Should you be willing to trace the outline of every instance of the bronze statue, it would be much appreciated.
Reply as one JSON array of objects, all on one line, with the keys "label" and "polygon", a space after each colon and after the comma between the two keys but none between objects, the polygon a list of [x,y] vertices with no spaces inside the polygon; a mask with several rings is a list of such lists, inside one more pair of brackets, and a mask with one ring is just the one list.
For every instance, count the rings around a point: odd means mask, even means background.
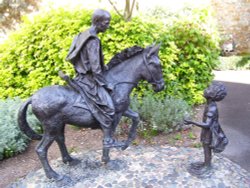
[{"label": "bronze statue", "polygon": [[203,122],[199,123],[200,122],[194,122],[186,119],[184,120],[185,124],[192,124],[201,127],[202,129],[200,138],[203,145],[204,153],[204,162],[200,162],[192,163],[189,168],[189,172],[193,174],[198,176],[202,176],[209,172],[211,168],[212,152],[218,153],[223,151],[228,143],[228,140],[221,127],[219,123],[219,115],[217,106],[216,102],[223,100],[227,93],[225,86],[221,82],[213,82],[204,92],[204,96],[206,99],[206,103],[203,115]]},{"label": "bronze statue", "polygon": [[[129,107],[130,102],[129,96],[133,88],[136,87],[140,80],[145,80],[151,83],[155,92],[161,91],[164,87],[164,83],[160,61],[158,55],[160,45],[147,46],[146,49],[136,46],[126,49],[112,58],[106,69],[104,68],[99,39],[95,36],[99,32],[105,31],[109,24],[110,16],[106,11],[99,10],[94,13],[92,27],[88,30],[89,34],[79,34],[76,39],[80,39],[74,42],[67,58],[72,62],[78,75],[72,80],[60,72],[60,76],[68,82],[68,86],[62,86],[58,85],[46,87],[39,90],[23,104],[19,110],[18,117],[18,123],[20,128],[26,135],[32,139],[42,140],[37,147],[36,151],[42,164],[47,177],[57,180],[63,180],[68,178],[57,173],[50,167],[47,157],[47,152],[51,144],[56,141],[59,146],[64,164],[65,163],[74,165],[80,162],[71,157],[68,152],[65,144],[64,131],[66,124],[75,125],[81,127],[99,128],[104,131],[104,140],[102,161],[106,163],[110,161],[109,154],[110,147],[119,147],[125,150],[135,138],[136,134],[136,130],[139,120],[138,113],[132,111]],[[127,140],[122,142],[114,141],[113,134],[122,116],[126,116],[132,119],[132,123]],[[38,135],[30,128],[26,118],[27,109],[30,104],[33,112],[43,125],[44,135]],[[108,88],[108,92],[104,89]],[[108,87],[112,85],[112,88]]]},{"label": "bronze statue", "polygon": [[66,59],[70,61],[73,65],[77,74],[74,80],[76,85],[77,84],[82,92],[81,97],[85,99],[87,105],[92,114],[103,126],[107,127],[107,132],[105,132],[106,136],[104,138],[103,143],[104,147],[113,147],[115,140],[111,138],[111,126],[115,110],[111,97],[108,91],[113,89],[111,83],[108,83],[103,76],[103,73],[105,69],[102,51],[101,46],[101,42],[98,37],[97,34],[101,32],[105,32],[107,28],[108,29],[111,17],[108,11],[98,9],[94,13],[92,17],[92,26],[87,30],[78,34],[73,41]]}]

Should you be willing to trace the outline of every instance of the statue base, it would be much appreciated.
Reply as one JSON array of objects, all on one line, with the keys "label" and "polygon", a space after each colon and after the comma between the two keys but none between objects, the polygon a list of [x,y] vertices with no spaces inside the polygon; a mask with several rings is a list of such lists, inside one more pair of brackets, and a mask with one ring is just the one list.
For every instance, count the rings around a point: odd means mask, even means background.
[{"label": "statue base", "polygon": [[[192,168],[188,168],[193,161],[201,161],[203,158],[203,150],[195,148],[178,148],[165,145],[166,146],[142,147],[144,146],[130,147],[124,151],[113,149],[110,151],[111,159],[115,159],[106,164],[101,162],[102,150],[92,151],[85,151],[81,153],[76,153],[72,156],[81,160],[81,164],[74,166],[70,166],[66,165],[59,159],[52,162],[52,167],[60,174],[68,177],[72,180],[67,183],[53,181],[46,178],[43,169],[34,172],[30,172],[26,177],[8,186],[10,187],[36,187],[65,188],[72,187],[76,188],[101,187],[155,187],[160,188],[171,187],[184,187],[182,186],[203,188],[210,187],[238,187],[239,185],[243,188],[248,188],[250,184],[250,173],[228,159],[219,154],[213,155],[212,168],[206,176],[205,170],[194,164]],[[189,170],[194,168],[195,166],[196,172],[203,174],[203,176],[191,175]]]}]

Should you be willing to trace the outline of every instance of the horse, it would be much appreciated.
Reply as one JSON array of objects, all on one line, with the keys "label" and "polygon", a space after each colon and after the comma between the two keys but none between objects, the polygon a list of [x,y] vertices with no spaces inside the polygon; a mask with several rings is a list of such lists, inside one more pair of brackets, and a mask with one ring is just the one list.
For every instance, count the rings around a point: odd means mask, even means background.
[{"label": "horse", "polygon": [[[103,132],[105,138],[107,129],[98,122],[87,108],[80,108],[75,106],[76,102],[80,95],[77,91],[69,85],[54,85],[42,88],[35,93],[21,105],[18,114],[18,124],[21,130],[30,138],[36,140],[41,140],[36,148],[36,152],[40,160],[46,176],[50,179],[53,179],[58,181],[67,178],[64,176],[59,174],[53,170],[48,161],[47,154],[49,148],[54,141],[56,141],[60,150],[63,162],[70,165],[74,165],[79,164],[80,160],[72,158],[69,154],[66,147],[65,142],[64,132],[66,124],[74,125],[79,127],[90,128],[100,128]],[[133,112],[129,107],[130,102],[129,97],[132,90],[136,87],[140,80],[145,80],[152,85],[153,91],[158,92],[164,89],[164,83],[161,65],[158,55],[160,45],[153,45],[145,48],[128,48],[113,58],[108,65],[109,69],[104,72],[104,77],[109,83],[113,83],[114,88],[111,95],[115,108],[115,113],[112,125],[112,136],[122,116],[128,117],[132,119],[132,123],[127,140],[122,142],[120,146],[123,150],[127,148],[131,142],[136,138],[136,129],[139,122],[139,116],[137,112]],[[26,119],[27,108],[30,104],[33,112],[43,126],[43,135],[37,134],[29,125]],[[107,163],[110,161],[109,154],[110,148],[103,148],[102,162]]]}]

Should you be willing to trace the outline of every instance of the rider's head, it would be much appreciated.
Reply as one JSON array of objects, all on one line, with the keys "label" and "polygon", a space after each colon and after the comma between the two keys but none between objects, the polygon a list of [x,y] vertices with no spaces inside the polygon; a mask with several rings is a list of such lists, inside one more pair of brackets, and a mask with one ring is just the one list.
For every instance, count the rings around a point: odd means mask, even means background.
[{"label": "rider's head", "polygon": [[101,32],[105,32],[108,28],[110,23],[111,17],[110,13],[106,11],[101,9],[98,9],[94,11],[92,18],[92,25],[95,26],[97,33]]}]

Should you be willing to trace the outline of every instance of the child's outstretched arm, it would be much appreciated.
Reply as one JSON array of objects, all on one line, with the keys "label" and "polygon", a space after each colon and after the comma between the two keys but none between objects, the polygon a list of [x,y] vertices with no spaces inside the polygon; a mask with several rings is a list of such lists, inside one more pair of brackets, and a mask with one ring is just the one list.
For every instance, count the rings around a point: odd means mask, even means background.
[{"label": "child's outstretched arm", "polygon": [[184,123],[188,125],[188,124],[192,124],[202,128],[210,128],[212,124],[212,119],[209,117],[207,117],[206,122],[200,122],[202,123],[198,122],[195,122],[190,120],[184,119]]}]

